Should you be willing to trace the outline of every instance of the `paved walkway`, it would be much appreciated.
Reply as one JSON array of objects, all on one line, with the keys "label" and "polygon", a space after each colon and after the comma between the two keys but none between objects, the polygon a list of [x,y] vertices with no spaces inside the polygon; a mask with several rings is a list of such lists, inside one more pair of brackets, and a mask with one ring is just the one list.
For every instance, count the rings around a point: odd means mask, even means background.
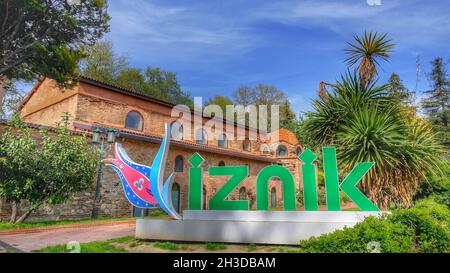
[{"label": "paved walkway", "polygon": [[133,236],[135,231],[135,223],[125,222],[123,223],[106,224],[99,226],[90,226],[82,227],[78,226],[71,228],[48,230],[19,234],[4,234],[0,235],[0,253],[5,252],[28,252],[51,246],[66,244],[70,242],[76,242],[83,243],[97,241],[102,241],[110,239],[131,236]]}]

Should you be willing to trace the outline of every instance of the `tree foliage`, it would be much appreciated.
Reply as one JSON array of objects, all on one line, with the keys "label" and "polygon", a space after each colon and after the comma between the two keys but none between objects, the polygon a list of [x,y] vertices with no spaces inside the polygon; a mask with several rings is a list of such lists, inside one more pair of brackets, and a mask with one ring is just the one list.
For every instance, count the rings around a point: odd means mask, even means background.
[{"label": "tree foliage", "polygon": [[0,108],[0,118],[7,118],[9,117],[18,111],[18,108],[25,96],[25,92],[21,89],[17,87],[16,83],[13,81],[8,81],[7,85],[5,87],[5,97],[3,101],[3,105]]},{"label": "tree foliage", "polygon": [[346,50],[347,57],[346,61],[348,66],[358,66],[359,77],[362,84],[368,84],[376,78],[377,74],[377,66],[380,60],[387,61],[394,46],[391,42],[391,40],[387,38],[387,34],[379,34],[376,32],[365,32],[363,38],[356,35],[354,37],[356,44],[348,43],[349,46]]},{"label": "tree foliage", "polygon": [[68,129],[68,116],[64,116],[62,123],[57,126],[55,135],[44,129],[40,130],[40,139],[39,143],[33,133],[33,129],[27,127],[15,116],[9,126],[0,138],[0,197],[12,202],[14,207],[22,201],[26,201],[28,207],[22,216],[17,221],[15,211],[12,215],[12,222],[18,223],[24,221],[29,215],[43,204],[59,204],[70,198],[73,194],[86,189],[91,185],[97,164],[97,151],[89,146],[85,137],[72,135]]},{"label": "tree foliage", "polygon": [[284,128],[291,129],[295,127],[296,119],[296,115],[292,110],[288,99],[284,92],[273,85],[258,84],[258,85],[254,87],[242,86],[237,90],[233,93],[233,97],[235,104],[246,106],[253,105],[257,106],[268,105],[268,128],[271,128],[271,121],[272,115],[270,109],[272,105],[279,105],[279,115],[280,128]]},{"label": "tree foliage", "polygon": [[79,59],[83,56],[81,46],[87,44],[91,44],[103,35],[109,28],[109,17],[106,11],[106,0],[81,0],[77,1],[63,0],[1,0],[0,5],[0,74],[9,78],[32,79],[42,75],[51,77],[61,83],[67,83],[74,75]]},{"label": "tree foliage", "polygon": [[226,106],[231,105],[233,105],[233,102],[228,98],[224,96],[218,95],[217,95],[212,98],[208,99],[205,103],[205,106],[211,105],[215,105],[219,106],[222,110],[225,117],[226,111]]},{"label": "tree foliage", "polygon": [[450,80],[448,77],[446,69],[446,65],[440,56],[432,61],[433,70],[429,75],[429,79],[431,83],[432,89],[424,92],[427,97],[422,101],[422,107],[425,113],[431,122],[433,129],[438,135],[442,143],[448,147],[450,147]]},{"label": "tree foliage", "polygon": [[159,68],[149,67],[143,70],[137,68],[129,67],[127,59],[123,56],[118,56],[114,53],[113,44],[109,41],[101,41],[94,45],[86,48],[87,56],[80,64],[81,75],[110,84],[145,94],[171,103],[192,106],[193,104],[190,94],[182,90],[178,81],[175,73],[169,72]]},{"label": "tree foliage", "polygon": [[399,75],[395,73],[392,73],[390,77],[388,82],[389,86],[388,91],[387,90],[389,96],[397,100],[405,106],[410,105],[413,103],[413,92],[409,91],[405,86]]},{"label": "tree foliage", "polygon": [[307,118],[302,125],[302,132],[315,148],[327,145],[337,146],[338,159],[343,170],[348,172],[359,162],[375,162],[375,166],[360,184],[363,190],[380,208],[387,208],[393,204],[400,206],[410,206],[422,179],[426,179],[426,174],[431,172],[439,174],[440,166],[440,158],[444,150],[437,142],[434,134],[421,118],[411,119],[402,112],[403,106],[395,100],[388,96],[389,85],[376,86],[376,82],[366,85],[362,85],[356,72],[345,75],[327,95],[327,99],[319,98],[312,101],[314,110],[306,114]]}]

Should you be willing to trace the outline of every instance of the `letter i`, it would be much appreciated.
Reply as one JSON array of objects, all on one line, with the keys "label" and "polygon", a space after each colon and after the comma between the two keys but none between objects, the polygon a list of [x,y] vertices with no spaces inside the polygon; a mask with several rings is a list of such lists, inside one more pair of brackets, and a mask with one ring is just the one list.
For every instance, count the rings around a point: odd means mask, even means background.
[{"label": "letter i", "polygon": [[316,168],[313,162],[317,159],[317,155],[313,153],[310,149],[306,149],[298,158],[303,162],[302,169],[302,173],[304,193],[304,202],[306,211],[317,211],[318,209],[317,184],[316,186]]},{"label": "letter i", "polygon": [[323,156],[325,181],[326,195],[327,207],[329,211],[341,211],[340,202],[339,181],[336,154],[336,149],[331,147],[327,148],[323,148]]},{"label": "letter i", "polygon": [[196,153],[190,157],[189,161],[192,166],[189,171],[189,210],[202,210],[204,201],[203,199],[203,183],[202,179],[203,173],[203,169],[201,166],[205,160],[197,153]]}]

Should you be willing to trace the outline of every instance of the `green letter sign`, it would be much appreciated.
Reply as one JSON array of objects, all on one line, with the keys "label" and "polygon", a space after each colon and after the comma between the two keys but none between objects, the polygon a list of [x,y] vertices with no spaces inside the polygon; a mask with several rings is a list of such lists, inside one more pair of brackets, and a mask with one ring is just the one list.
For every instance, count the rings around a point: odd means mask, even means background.
[{"label": "green letter sign", "polygon": [[[360,163],[355,166],[340,185],[336,155],[336,148],[323,148],[323,159],[327,207],[329,211],[338,211],[341,209],[340,202],[340,190],[349,196],[349,197],[362,211],[380,211],[356,186],[372,167],[375,163],[367,162]],[[292,175],[289,170],[281,166],[273,165],[265,168],[258,174],[256,185],[257,210],[268,210],[268,183],[272,177],[278,177],[282,181],[284,204],[284,209],[288,211],[296,211],[296,204],[295,183]],[[228,181],[211,199],[208,207],[212,210],[249,210],[249,204],[248,200],[225,200],[229,195],[248,175],[248,166],[230,166],[228,167],[210,167],[209,172],[210,176],[231,176]],[[305,211],[318,211],[317,183],[317,174],[315,162],[317,155],[307,148],[299,157],[302,162],[302,176],[304,195]],[[197,152],[189,160],[192,166],[189,172],[190,177],[189,200],[189,210],[201,210],[203,202],[203,178],[202,180],[203,170],[201,166],[204,160]]]},{"label": "green letter sign", "polygon": [[239,184],[243,182],[248,175],[248,166],[237,166],[233,167],[212,167],[208,170],[211,176],[232,176],[219,191],[210,199],[209,206],[210,210],[249,210],[249,204],[248,200],[225,200],[228,196]]},{"label": "green letter sign", "polygon": [[265,168],[258,174],[256,189],[257,187],[257,210],[268,210],[268,184],[269,180],[273,177],[278,177],[282,182],[283,192],[284,206],[285,210],[290,211],[296,211],[295,185],[294,180],[291,173],[285,168],[281,166],[274,165]]}]

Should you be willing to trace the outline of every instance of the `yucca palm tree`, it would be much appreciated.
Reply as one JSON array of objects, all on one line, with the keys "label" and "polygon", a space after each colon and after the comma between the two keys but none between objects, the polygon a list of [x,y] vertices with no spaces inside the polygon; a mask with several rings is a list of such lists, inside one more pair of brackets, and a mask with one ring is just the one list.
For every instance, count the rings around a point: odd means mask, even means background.
[{"label": "yucca palm tree", "polygon": [[375,77],[378,74],[377,69],[380,60],[387,61],[394,46],[391,39],[387,39],[387,34],[379,34],[376,32],[365,32],[363,38],[356,35],[354,37],[356,44],[348,43],[349,47],[346,49],[347,59],[345,60],[348,66],[358,66],[357,68],[361,82],[363,85],[370,83]]},{"label": "yucca palm tree", "polygon": [[366,108],[361,108],[351,112],[346,118],[346,122],[341,127],[336,134],[338,145],[338,156],[343,169],[350,170],[359,162],[374,162],[375,166],[363,181],[361,186],[365,193],[382,208],[387,208],[392,204],[399,206],[410,206],[413,202],[413,197],[419,187],[421,179],[425,179],[427,173],[439,173],[441,164],[439,156],[443,151],[429,128],[421,122],[406,124],[399,113],[399,109],[394,106],[380,111],[379,107],[374,106]]},{"label": "yucca palm tree", "polygon": [[337,80],[336,84],[330,85],[333,88],[331,92],[324,90],[322,96],[312,101],[312,104],[315,111],[306,113],[307,120],[305,121],[304,128],[310,134],[315,134],[313,139],[316,145],[329,145],[333,144],[334,134],[343,121],[349,110],[364,106],[367,102],[376,103],[381,105],[388,104],[389,100],[386,96],[388,85],[376,86],[376,83],[365,85],[360,84],[357,73],[349,71],[346,75],[341,76],[341,80]]},{"label": "yucca palm tree", "polygon": [[376,86],[376,82],[365,85],[361,84],[358,76],[355,72],[343,76],[333,88],[332,92],[328,92],[326,100],[320,98],[313,101],[314,111],[306,114],[308,118],[305,122],[302,133],[307,134],[307,138],[314,140],[316,147],[332,145],[337,147],[339,165],[343,175],[348,172],[359,162],[375,162],[375,166],[361,184],[362,191],[381,208],[386,209],[392,204],[407,206],[412,205],[413,197],[419,186],[421,180],[425,178],[427,173],[439,171],[439,157],[444,151],[436,141],[434,136],[430,129],[419,119],[413,121],[403,114],[401,106],[387,96],[386,91],[389,85]]}]

